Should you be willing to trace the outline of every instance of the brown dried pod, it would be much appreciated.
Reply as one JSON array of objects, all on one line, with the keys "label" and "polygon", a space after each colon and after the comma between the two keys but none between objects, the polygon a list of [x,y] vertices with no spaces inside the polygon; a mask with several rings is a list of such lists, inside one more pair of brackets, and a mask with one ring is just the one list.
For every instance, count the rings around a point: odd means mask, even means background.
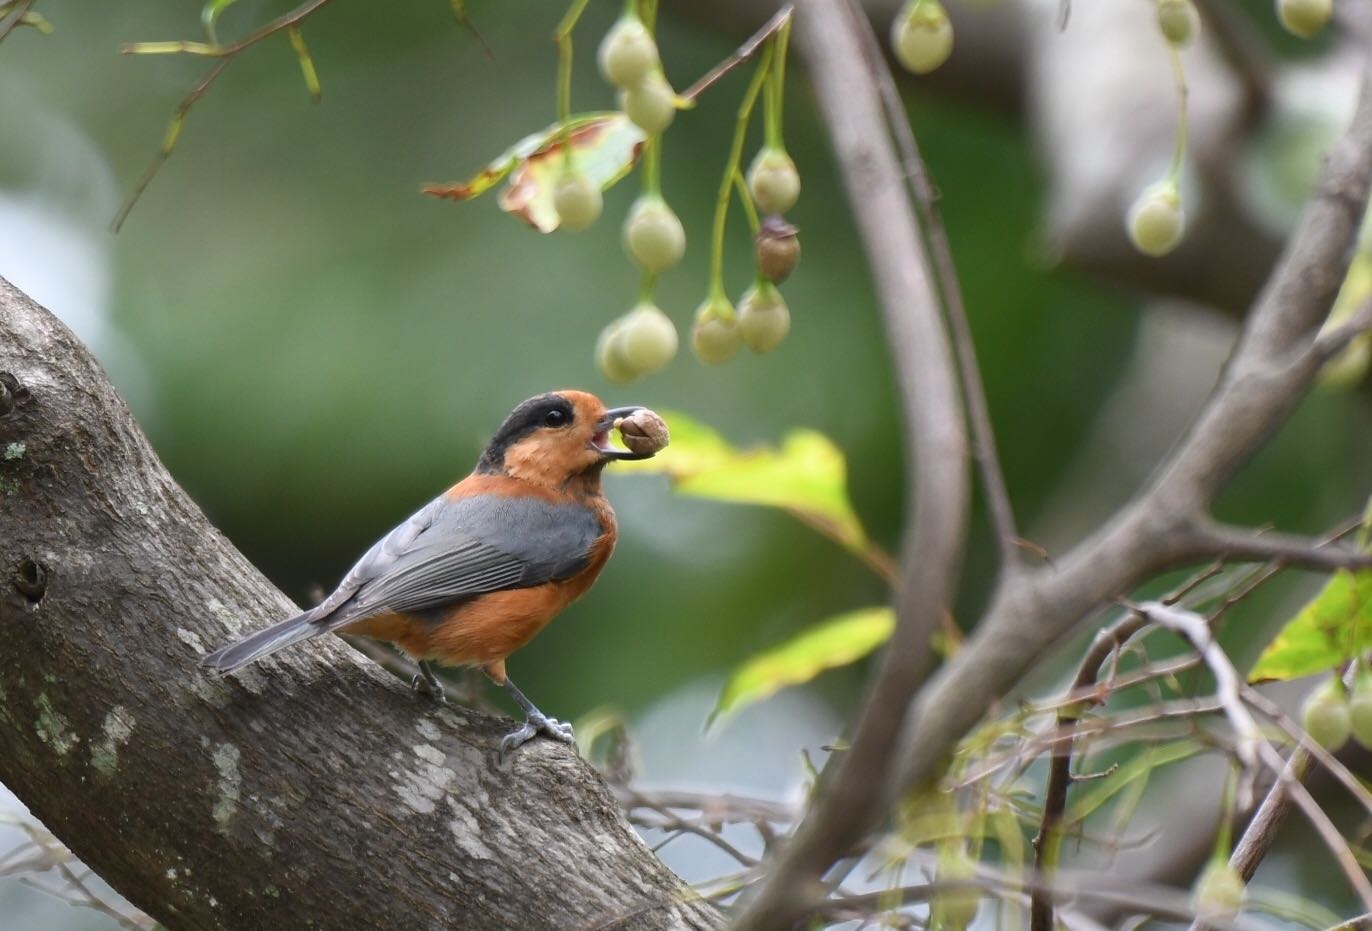
[{"label": "brown dried pod", "polygon": [[755,239],[755,250],[757,266],[763,278],[774,284],[779,284],[788,278],[797,265],[800,254],[800,245],[797,228],[781,217],[773,215],[765,217]]},{"label": "brown dried pod", "polygon": [[641,409],[620,420],[617,425],[625,446],[634,453],[652,455],[660,451],[668,445],[670,439],[667,424],[657,413],[648,409]]}]

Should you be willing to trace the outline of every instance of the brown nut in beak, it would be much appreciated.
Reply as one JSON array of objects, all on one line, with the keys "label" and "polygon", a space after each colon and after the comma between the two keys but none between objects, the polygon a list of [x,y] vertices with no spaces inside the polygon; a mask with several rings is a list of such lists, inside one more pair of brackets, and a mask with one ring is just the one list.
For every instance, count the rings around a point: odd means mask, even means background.
[{"label": "brown nut in beak", "polygon": [[636,411],[616,423],[625,446],[634,453],[644,457],[651,456],[662,450],[669,444],[670,438],[667,424],[657,413],[645,408]]}]

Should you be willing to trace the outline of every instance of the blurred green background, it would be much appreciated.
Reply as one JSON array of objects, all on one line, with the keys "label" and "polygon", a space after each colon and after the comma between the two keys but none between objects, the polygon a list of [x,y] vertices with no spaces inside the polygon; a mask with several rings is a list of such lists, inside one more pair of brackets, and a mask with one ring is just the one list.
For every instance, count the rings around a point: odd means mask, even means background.
[{"label": "blurred green background", "polygon": [[[795,425],[828,433],[847,454],[853,500],[873,536],[894,550],[901,511],[899,422],[888,359],[860,249],[803,70],[794,68],[787,96],[787,141],[805,182],[793,219],[802,229],[804,260],[784,290],[794,318],[792,336],[776,353],[706,370],[684,351],[667,372],[624,389],[604,382],[591,361],[597,331],[634,301],[638,275],[620,249],[618,222],[638,188],[633,176],[607,194],[605,217],[587,233],[541,236],[497,210],[493,196],[460,205],[420,197],[421,182],[459,180],[554,115],[555,54],[549,38],[563,5],[529,2],[473,3],[475,21],[497,54],[489,61],[443,3],[336,4],[304,28],[323,84],[323,104],[311,106],[284,36],[242,55],[191,113],[177,148],[117,236],[107,223],[158,145],[173,107],[208,66],[201,58],[119,56],[119,42],[199,37],[199,2],[155,0],[141,3],[40,4],[58,31],[48,38],[21,29],[0,48],[0,272],[77,325],[111,371],[168,467],[230,539],[295,599],[329,587],[372,540],[470,468],[483,442],[517,401],[553,387],[586,387],[608,400],[686,411],[742,444],[773,441]],[[1043,187],[1017,115],[909,88],[907,100],[942,201],[966,296],[1009,484],[1023,528],[1081,526],[1127,494],[1136,476],[1093,475],[1090,500],[1077,486],[1093,469],[1087,436],[1129,424],[1097,422],[1134,354],[1142,297],[1085,282],[1048,264],[1035,240]],[[883,585],[849,555],[779,512],[674,498],[660,477],[608,478],[621,521],[621,546],[597,588],[509,663],[513,678],[548,712],[573,718],[603,704],[634,712],[691,683],[713,682],[747,655],[837,611],[884,600]],[[1357,509],[1372,452],[1365,401],[1357,396],[1317,395],[1225,498],[1224,517],[1312,532]],[[735,73],[677,119],[664,144],[664,193],[681,215],[691,240],[685,263],[663,278],[658,299],[684,332],[706,286],[706,229],[745,73]],[[668,76],[681,88],[731,51],[730,37],[667,11],[660,26]],[[614,99],[591,65],[594,46],[619,4],[595,2],[578,33],[574,110],[609,108]],[[986,597],[994,556],[978,510],[959,613],[966,624]],[[818,693],[842,715],[860,695],[862,666],[824,676]],[[735,295],[750,282],[750,246],[737,211],[725,258]],[[236,35],[288,5],[241,0],[221,18],[221,34]],[[1285,598],[1248,606],[1263,625],[1235,625],[1243,639],[1282,620],[1271,613]],[[1145,419],[1196,399],[1161,395],[1126,415]],[[1207,337],[1222,346],[1232,324],[1206,318]]]}]

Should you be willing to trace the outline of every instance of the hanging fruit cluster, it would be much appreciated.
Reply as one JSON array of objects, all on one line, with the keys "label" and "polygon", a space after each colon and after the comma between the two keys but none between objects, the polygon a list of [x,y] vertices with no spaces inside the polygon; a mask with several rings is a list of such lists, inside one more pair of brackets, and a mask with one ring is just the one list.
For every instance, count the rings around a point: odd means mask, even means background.
[{"label": "hanging fruit cluster", "polygon": [[[1160,257],[1174,250],[1185,234],[1186,220],[1180,186],[1187,136],[1187,95],[1185,77],[1179,50],[1190,44],[1200,31],[1201,21],[1193,0],[1154,0],[1157,26],[1169,52],[1177,95],[1178,118],[1172,164],[1164,177],[1145,187],[1128,209],[1125,219],[1127,232],[1136,249],[1150,257]],[[894,56],[905,68],[916,74],[927,74],[942,65],[952,54],[954,31],[940,0],[907,0],[892,23],[891,44]],[[1285,30],[1307,40],[1321,32],[1332,16],[1332,0],[1276,0],[1276,13]]]},{"label": "hanging fruit cluster", "polygon": [[[572,33],[588,0],[573,0],[555,35],[559,53],[558,120],[554,125],[521,141],[465,183],[425,186],[426,194],[461,200],[478,196],[508,177],[499,205],[543,232],[585,230],[598,220],[603,210],[602,192],[640,165],[642,190],[625,217],[622,229],[623,248],[642,275],[636,303],[602,329],[595,347],[596,364],[607,378],[620,384],[664,369],[680,348],[677,327],[656,302],[656,278],[676,266],[684,256],[688,239],[682,222],[661,191],[662,137],[680,109],[692,107],[697,96],[738,65],[754,60],[757,66],[739,109],[732,143],[719,188],[711,233],[710,274],[706,297],[696,310],[690,334],[691,349],[701,362],[718,365],[734,357],[743,345],[761,354],[778,347],[790,330],[790,313],[778,287],[794,271],[800,256],[798,230],[783,217],[799,200],[801,177],[782,140],[782,107],[791,10],[785,7],[733,56],[680,95],[666,78],[654,32],[657,0],[627,0],[622,14],[600,41],[597,57],[600,74],[616,91],[617,112],[571,113]],[[723,245],[730,204],[737,197],[754,234],[754,281],[734,305],[724,286]],[[760,98],[764,116],[763,143],[744,173],[742,158],[751,118]]]},{"label": "hanging fruit cluster", "polygon": [[[799,199],[800,177],[781,140],[781,111],[789,18],[784,18],[761,46],[757,70],[740,109],[734,138],[720,187],[713,226],[710,277],[706,298],[696,309],[690,340],[694,355],[705,364],[719,364],[734,358],[742,344],[761,354],[778,346],[790,330],[790,313],[776,286],[790,274],[799,258],[797,230],[781,218]],[[599,60],[602,76],[617,89],[620,108],[646,135],[643,159],[643,190],[626,217],[622,234],[626,252],[644,273],[637,304],[606,326],[597,340],[596,363],[607,378],[620,384],[663,369],[678,350],[678,331],[654,298],[656,276],[677,265],[684,253],[687,239],[681,221],[662,196],[660,185],[661,136],[681,103],[664,76],[652,31],[653,3],[628,0],[624,13],[600,43]],[[756,280],[734,307],[723,284],[723,241],[729,205],[737,191],[756,235]],[[742,149],[752,112],[759,96],[764,100],[765,141],[743,178],[740,172]]]}]

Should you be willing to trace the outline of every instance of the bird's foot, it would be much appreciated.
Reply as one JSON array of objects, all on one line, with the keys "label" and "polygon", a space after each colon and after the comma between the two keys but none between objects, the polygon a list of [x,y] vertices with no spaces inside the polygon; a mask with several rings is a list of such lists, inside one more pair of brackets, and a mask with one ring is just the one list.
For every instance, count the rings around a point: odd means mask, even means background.
[{"label": "bird's foot", "polygon": [[574,743],[575,739],[572,725],[544,715],[540,713],[532,713],[519,728],[508,734],[501,740],[500,753],[502,758],[541,733],[556,740],[566,743]]},{"label": "bird's foot", "polygon": [[415,693],[430,697],[440,704],[446,704],[445,690],[442,684],[427,663],[420,661],[419,666],[419,671],[412,679],[411,683],[412,689]]}]

